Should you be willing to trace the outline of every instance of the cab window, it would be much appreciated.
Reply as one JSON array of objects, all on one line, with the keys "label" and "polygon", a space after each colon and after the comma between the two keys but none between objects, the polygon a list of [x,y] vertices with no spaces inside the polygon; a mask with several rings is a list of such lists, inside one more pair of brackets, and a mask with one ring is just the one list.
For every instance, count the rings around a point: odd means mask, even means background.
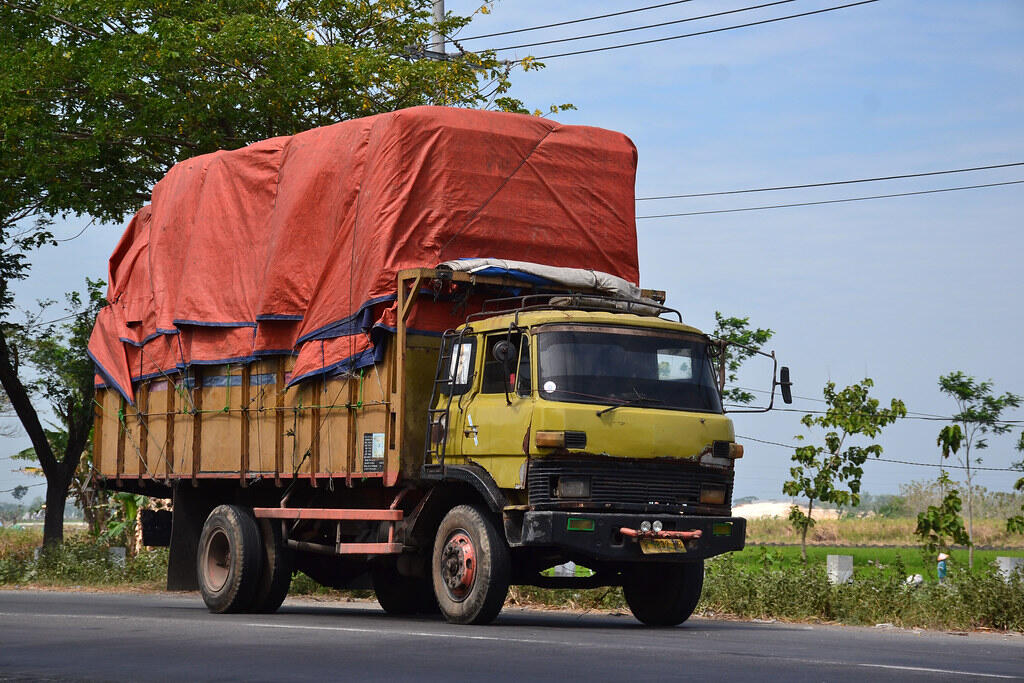
[{"label": "cab window", "polygon": [[521,333],[514,333],[510,336],[507,331],[487,337],[485,348],[485,356],[481,389],[482,394],[504,394],[506,388],[505,365],[494,357],[494,347],[499,342],[507,340],[512,344],[514,358],[518,358],[518,364],[514,361],[512,365],[513,370],[509,373],[508,382],[509,389],[518,393],[522,396],[527,396],[531,393],[529,343],[529,338]]}]

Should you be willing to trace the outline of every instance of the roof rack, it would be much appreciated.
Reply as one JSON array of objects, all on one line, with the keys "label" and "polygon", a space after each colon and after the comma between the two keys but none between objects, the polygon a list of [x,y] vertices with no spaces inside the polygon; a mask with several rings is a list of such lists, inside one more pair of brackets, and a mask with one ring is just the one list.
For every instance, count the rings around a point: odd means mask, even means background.
[{"label": "roof rack", "polygon": [[628,313],[645,316],[658,317],[664,314],[674,314],[682,323],[682,317],[679,311],[652,301],[642,301],[620,297],[586,293],[558,292],[559,293],[534,294],[486,300],[481,310],[466,317],[466,324],[476,319],[506,314],[516,314],[518,324],[518,315],[523,312],[541,310],[575,310]]}]

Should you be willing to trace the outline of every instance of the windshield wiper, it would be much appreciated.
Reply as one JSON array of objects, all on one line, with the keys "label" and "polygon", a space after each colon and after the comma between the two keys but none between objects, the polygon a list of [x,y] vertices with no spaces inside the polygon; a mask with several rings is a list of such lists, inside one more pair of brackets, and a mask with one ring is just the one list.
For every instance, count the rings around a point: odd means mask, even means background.
[{"label": "windshield wiper", "polygon": [[635,405],[646,403],[659,404],[664,402],[661,400],[637,395],[639,396],[628,400],[624,400],[620,403],[611,406],[596,413],[598,417],[599,417],[620,407]]}]

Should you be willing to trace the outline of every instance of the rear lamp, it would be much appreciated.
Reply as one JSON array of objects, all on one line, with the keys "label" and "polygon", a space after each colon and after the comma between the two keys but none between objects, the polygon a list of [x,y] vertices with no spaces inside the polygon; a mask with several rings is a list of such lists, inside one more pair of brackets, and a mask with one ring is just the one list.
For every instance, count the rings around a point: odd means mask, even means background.
[{"label": "rear lamp", "polygon": [[703,484],[700,490],[699,502],[703,504],[721,505],[725,505],[726,492],[725,487]]},{"label": "rear lamp", "polygon": [[591,489],[589,477],[561,476],[558,480],[555,490],[555,496],[559,498],[589,498]]}]

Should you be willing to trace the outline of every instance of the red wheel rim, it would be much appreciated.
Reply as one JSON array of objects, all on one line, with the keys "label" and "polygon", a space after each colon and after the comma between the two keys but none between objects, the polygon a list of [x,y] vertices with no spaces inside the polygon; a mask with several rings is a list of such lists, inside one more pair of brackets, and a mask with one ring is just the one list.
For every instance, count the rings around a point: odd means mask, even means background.
[{"label": "red wheel rim", "polygon": [[441,557],[441,577],[450,596],[457,601],[462,601],[468,596],[473,586],[476,570],[475,548],[469,535],[464,530],[457,530],[450,535],[442,550]]}]

